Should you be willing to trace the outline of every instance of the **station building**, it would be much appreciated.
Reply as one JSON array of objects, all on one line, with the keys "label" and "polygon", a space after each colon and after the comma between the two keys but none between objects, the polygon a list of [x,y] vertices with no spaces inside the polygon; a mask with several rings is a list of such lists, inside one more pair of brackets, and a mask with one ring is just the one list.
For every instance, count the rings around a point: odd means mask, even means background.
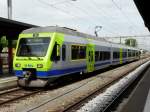
[{"label": "station building", "polygon": [[13,55],[15,51],[16,44],[18,37],[19,33],[23,30],[33,27],[37,27],[37,26],[25,23],[12,20],[11,20],[4,18],[0,17],[0,77],[3,77],[15,74],[13,72],[12,63],[13,65]]}]

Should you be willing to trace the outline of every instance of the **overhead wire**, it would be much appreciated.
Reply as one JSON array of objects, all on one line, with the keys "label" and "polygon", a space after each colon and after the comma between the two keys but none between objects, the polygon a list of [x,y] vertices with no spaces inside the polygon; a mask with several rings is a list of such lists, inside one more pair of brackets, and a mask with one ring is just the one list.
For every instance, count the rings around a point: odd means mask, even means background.
[{"label": "overhead wire", "polygon": [[132,29],[132,31],[133,29],[135,33],[138,32],[134,29],[136,28],[136,24],[135,26],[134,24],[124,12],[118,5],[114,0],[111,0],[111,1],[113,4],[120,12],[131,25]]},{"label": "overhead wire", "polygon": [[[55,5],[54,7],[53,5],[41,0],[37,0],[40,1],[42,3],[44,3],[46,5],[56,9],[68,15],[70,15],[70,13],[65,10],[63,10],[59,8],[58,9]],[[75,18],[80,18],[74,15],[76,14],[70,16],[73,16]],[[94,22],[88,19],[88,21],[92,22],[92,23]],[[87,19],[86,18],[86,20],[87,20]]]},{"label": "overhead wire", "polygon": [[[53,8],[57,10],[66,14],[67,15],[69,15],[75,18],[76,19],[80,19],[80,17],[76,16],[74,13],[72,14],[69,12],[65,10],[62,10],[62,9],[55,6],[44,1],[40,0],[37,0],[41,3],[44,4]],[[92,22],[89,20],[88,20],[88,21]],[[66,3],[68,3],[67,1]],[[64,7],[64,9],[65,9],[65,8]],[[86,20],[87,20],[87,19],[86,18]]]},{"label": "overhead wire", "polygon": [[[51,7],[56,9],[68,15],[70,13],[68,11],[60,9],[61,8],[57,8],[55,5],[58,3],[52,4],[50,4],[44,1],[40,0],[37,1],[41,1],[39,2],[44,3],[46,5],[51,6]],[[84,10],[84,9],[80,7],[80,12],[82,9],[82,13],[83,12],[87,15],[89,14],[85,11],[87,10]],[[60,3],[64,3],[68,1],[66,0],[62,2]],[[75,18],[76,18],[78,17],[74,15],[70,15],[73,16]],[[111,32],[107,30],[107,32],[114,34],[114,33]],[[78,6],[77,10],[79,8]],[[90,19],[90,21],[91,21],[91,20]],[[93,24],[93,21],[92,22]],[[105,30],[106,30],[106,29],[105,28]]]},{"label": "overhead wire", "polygon": [[[107,23],[107,24],[110,23],[109,25],[111,26],[109,27],[116,31],[119,31],[120,29],[120,25],[118,28],[117,24],[111,23],[111,21],[109,21],[114,19],[112,18],[114,17],[110,16],[109,15],[106,11],[107,10],[103,10],[103,8],[97,5],[97,4],[94,0],[90,3],[92,4],[93,4],[93,5],[97,10],[98,14],[103,15],[103,16],[105,23]],[[120,35],[120,32],[118,32],[118,35]],[[109,18],[107,17],[109,16]],[[106,22],[106,21],[107,21],[107,22]]]},{"label": "overhead wire", "polygon": [[[133,26],[131,27],[135,32],[133,35],[137,34],[137,30],[135,30],[135,27],[137,29],[136,24],[135,26],[133,22],[132,24],[132,22],[128,17],[117,4],[115,4],[117,8],[117,10],[121,11],[120,10],[122,11],[120,12],[125,14],[124,15],[122,14],[120,15],[125,16],[127,17],[124,19],[127,19],[127,23],[129,26]],[[109,20],[107,18],[107,14],[106,16],[107,12],[104,10],[102,10],[102,7],[97,6],[97,3],[93,0],[91,3],[97,8],[101,15],[102,13],[108,21],[107,22],[108,24]],[[120,31],[119,27],[120,28],[119,26],[117,30]],[[117,26],[115,23],[114,26]],[[113,29],[115,28],[111,26]],[[114,4],[113,3],[113,5],[114,5]],[[111,19],[111,16],[110,17]],[[113,24],[112,23],[112,25],[113,25]]]},{"label": "overhead wire", "polygon": [[[89,16],[89,11],[86,10],[82,7],[77,7],[76,5],[69,2],[68,1],[70,0],[66,0],[52,4],[49,3],[42,0],[37,0],[41,3],[44,4],[53,8],[59,11],[65,13],[63,14],[69,15],[75,19],[76,21],[77,19],[79,23],[79,20],[81,22],[79,19],[81,18],[74,13],[73,14],[69,12],[71,11],[65,10],[63,9],[59,7],[59,8],[55,5],[60,5],[64,4],[62,5],[66,4],[64,5],[68,4],[72,4],[69,6],[71,6],[79,10],[79,12],[83,14],[87,17],[89,17],[88,14]],[[115,6],[119,11],[120,9],[120,11],[122,14],[122,15],[126,16],[126,14],[123,14],[124,13],[119,6],[115,3],[115,5],[113,2],[113,6],[114,4]],[[97,24],[98,23],[94,21],[96,20],[89,18],[91,19],[87,18],[89,19],[86,21],[88,21],[95,24],[96,26]],[[107,30],[105,31],[112,34],[116,34],[116,31],[115,33],[108,30],[108,29],[104,29]],[[132,22],[128,19],[128,15],[126,18],[127,18],[129,24],[129,20],[131,25],[132,24],[132,28],[134,24],[133,25]],[[113,25],[108,24],[107,22],[108,26],[110,25],[110,27],[114,29]],[[97,7],[96,4],[95,6]],[[101,20],[103,21],[102,18]],[[106,25],[106,22],[105,23]],[[118,34],[117,35],[118,37]]]},{"label": "overhead wire", "polygon": [[[91,23],[95,23],[95,27],[96,26],[98,25],[94,19],[93,21],[92,17],[90,18],[89,17],[89,15],[90,15],[88,11],[86,11],[83,7],[79,7],[79,6],[74,5],[72,7],[76,8],[77,9],[81,12],[85,14],[83,15],[86,15],[88,18],[88,20],[89,18],[91,22]],[[107,29],[108,30],[104,29],[109,33],[114,34],[114,32],[111,32],[111,31]],[[70,4],[72,5],[73,4],[69,3]],[[99,22],[99,21],[98,20],[98,22]],[[101,24],[102,24],[102,23],[101,22]]]},{"label": "overhead wire", "polygon": [[[105,22],[105,26],[109,26],[109,28],[113,29],[113,32],[119,36],[119,33],[116,33],[116,30],[114,30],[114,29],[116,29],[115,25],[116,26],[116,24],[113,24],[110,22],[110,19],[111,17],[108,18],[108,15],[105,14],[108,14],[106,13],[107,12],[101,9],[99,7],[97,7],[97,5],[94,0],[89,4],[95,7],[92,7],[92,8],[95,8],[95,11],[94,11],[97,15],[100,15],[102,17],[99,19]],[[108,24],[108,23],[110,23]],[[96,12],[97,12],[97,13]],[[102,16],[103,16],[103,17]],[[107,22],[106,22],[107,21]],[[107,24],[107,25],[106,24]],[[118,30],[118,29],[117,30]]]},{"label": "overhead wire", "polygon": [[70,1],[68,0],[64,0],[59,2],[53,3],[50,5],[56,6],[54,5],[62,4]]},{"label": "overhead wire", "polygon": [[49,3],[42,0],[38,0],[39,2],[54,9],[56,9],[56,10],[61,12],[67,15],[68,16],[69,15],[74,18],[74,19],[76,22],[79,18],[76,16],[72,14],[70,14],[70,12],[57,7],[52,4],[49,4]]}]

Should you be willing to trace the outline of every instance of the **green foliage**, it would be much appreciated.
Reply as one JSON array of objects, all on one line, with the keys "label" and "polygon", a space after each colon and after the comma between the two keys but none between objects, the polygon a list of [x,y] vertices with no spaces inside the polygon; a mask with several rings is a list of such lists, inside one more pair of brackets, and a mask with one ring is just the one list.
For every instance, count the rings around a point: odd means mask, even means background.
[{"label": "green foliage", "polygon": [[8,46],[8,39],[7,41],[6,36],[2,36],[0,39],[0,44],[2,48],[3,46],[3,48]]},{"label": "green foliage", "polygon": [[[7,41],[6,36],[2,36],[0,39],[0,47],[5,48],[3,47],[8,47],[8,39]],[[12,48],[16,48],[17,40],[12,40]]]},{"label": "green foliage", "polygon": [[135,39],[129,38],[131,39],[126,39],[125,41],[125,45],[132,46],[133,47],[137,47],[137,40]]}]

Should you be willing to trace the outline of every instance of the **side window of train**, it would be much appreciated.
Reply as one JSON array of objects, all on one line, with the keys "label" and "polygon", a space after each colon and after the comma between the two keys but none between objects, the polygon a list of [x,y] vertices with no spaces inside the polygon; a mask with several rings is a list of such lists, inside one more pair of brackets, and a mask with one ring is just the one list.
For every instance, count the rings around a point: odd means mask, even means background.
[{"label": "side window of train", "polygon": [[85,59],[86,57],[86,47],[84,46],[80,46],[79,55],[80,60],[81,59]]},{"label": "side window of train", "polygon": [[95,51],[95,61],[98,61],[99,59],[99,51]]},{"label": "side window of train", "polygon": [[85,59],[86,57],[86,47],[85,46],[75,45],[71,45],[71,58],[72,60]]},{"label": "side window of train", "polygon": [[99,54],[99,61],[102,61],[103,59],[103,51],[100,51]]},{"label": "side window of train", "polygon": [[57,43],[56,41],[52,52],[51,59],[53,61],[59,61],[60,59],[60,45],[58,44]]},{"label": "side window of train", "polygon": [[120,53],[115,51],[114,53],[113,51],[113,59],[118,59],[120,57]]},{"label": "side window of train", "polygon": [[62,45],[62,60],[65,61],[66,59],[66,45]]}]

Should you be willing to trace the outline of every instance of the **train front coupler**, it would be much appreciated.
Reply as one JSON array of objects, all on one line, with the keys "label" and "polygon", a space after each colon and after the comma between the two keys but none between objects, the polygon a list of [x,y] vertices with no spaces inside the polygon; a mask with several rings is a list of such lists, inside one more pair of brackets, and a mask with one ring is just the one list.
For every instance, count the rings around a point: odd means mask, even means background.
[{"label": "train front coupler", "polygon": [[24,70],[23,73],[23,77],[18,78],[18,85],[22,87],[45,87],[47,85],[48,79],[45,79],[37,78],[35,72],[31,70]]}]

